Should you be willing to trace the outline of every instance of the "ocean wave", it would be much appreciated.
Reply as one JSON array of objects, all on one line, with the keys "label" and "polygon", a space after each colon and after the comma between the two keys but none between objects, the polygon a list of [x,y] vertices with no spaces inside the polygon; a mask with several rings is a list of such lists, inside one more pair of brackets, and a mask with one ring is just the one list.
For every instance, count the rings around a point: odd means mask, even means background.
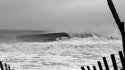
[{"label": "ocean wave", "polygon": [[49,42],[61,40],[67,39],[82,38],[90,38],[94,40],[121,40],[121,36],[114,36],[116,37],[110,36],[105,36],[97,34],[86,33],[84,34],[75,34],[69,33],[62,32],[58,33],[45,33],[41,34],[29,35],[21,35],[15,36],[1,37],[0,39],[0,43],[12,43],[27,42]]},{"label": "ocean wave", "polygon": [[32,35],[34,34],[28,35],[23,35],[13,36],[1,37],[0,39],[0,43],[11,43],[24,42],[47,42],[56,41],[58,39],[62,39],[60,38],[65,37],[69,38],[70,37],[67,33],[63,32],[59,33],[48,33],[36,34]]},{"label": "ocean wave", "polygon": [[80,66],[85,65],[91,65],[97,63],[95,62],[103,57],[101,56],[105,56],[109,59],[111,58],[108,58],[109,54],[114,53],[112,54],[117,54],[117,52],[122,50],[122,41],[120,40],[109,40],[99,39],[99,40],[96,38],[85,38],[73,37],[73,38],[61,40],[49,42],[22,42],[10,44],[11,43],[4,43],[0,44],[0,60],[1,60],[7,63],[11,64],[11,67],[17,70],[42,70],[40,69],[47,70],[79,70]]},{"label": "ocean wave", "polygon": [[[116,44],[114,43],[118,44],[122,44],[122,41],[120,40],[112,40],[104,39],[90,38],[83,38],[73,37],[75,38],[71,38],[69,39],[65,38],[60,40],[49,42],[22,42],[8,43],[1,43],[0,46],[1,51],[4,50],[9,51],[10,49],[11,51],[18,50],[24,50],[29,49],[26,51],[30,50],[34,50],[36,49],[34,48],[38,48],[36,50],[38,50],[40,49],[39,48],[42,48],[39,50],[42,50],[50,49],[51,47],[51,49],[54,48],[61,48],[59,47],[64,48],[66,47],[64,46],[68,47],[66,46],[70,47],[68,45],[73,46],[77,45],[75,46],[84,45],[92,45],[99,44],[103,45],[108,44]],[[8,50],[7,49],[8,47]]]}]

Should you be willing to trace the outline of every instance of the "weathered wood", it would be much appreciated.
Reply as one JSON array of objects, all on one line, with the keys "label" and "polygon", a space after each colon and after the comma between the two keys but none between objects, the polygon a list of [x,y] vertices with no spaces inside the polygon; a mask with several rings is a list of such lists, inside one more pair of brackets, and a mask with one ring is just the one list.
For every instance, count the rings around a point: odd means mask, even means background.
[{"label": "weathered wood", "polygon": [[0,62],[0,66],[1,70],[4,70],[3,65],[1,60]]},{"label": "weathered wood", "polygon": [[84,65],[83,67],[82,65],[81,70],[85,70]]},{"label": "weathered wood", "polygon": [[8,70],[11,70],[10,66],[8,64]]},{"label": "weathered wood", "polygon": [[113,0],[107,0],[108,4],[113,16],[118,27],[122,36],[123,47],[124,57],[125,55],[125,49],[124,51],[125,47],[125,42],[124,44],[125,40],[125,35],[124,26],[124,22],[121,22],[121,21],[118,15],[114,5],[112,1]]},{"label": "weathered wood", "polygon": [[113,65],[114,70],[118,70],[118,68],[116,62],[115,55],[113,54],[111,54],[111,58]]},{"label": "weathered wood", "polygon": [[103,60],[106,70],[109,70],[109,67],[107,62],[106,57],[103,57]]},{"label": "weathered wood", "polygon": [[125,58],[124,59],[122,51],[119,51],[119,55],[121,62],[123,68],[124,68]]},{"label": "weathered wood", "polygon": [[5,65],[5,69],[8,70],[8,67],[6,63],[3,65]]},{"label": "weathered wood", "polygon": [[87,66],[87,69],[90,70],[90,68],[91,67]]},{"label": "weathered wood", "polygon": [[93,65],[93,70],[97,70],[95,65],[94,67]]},{"label": "weathered wood", "polygon": [[100,70],[103,70],[102,66],[100,61],[97,62]]}]

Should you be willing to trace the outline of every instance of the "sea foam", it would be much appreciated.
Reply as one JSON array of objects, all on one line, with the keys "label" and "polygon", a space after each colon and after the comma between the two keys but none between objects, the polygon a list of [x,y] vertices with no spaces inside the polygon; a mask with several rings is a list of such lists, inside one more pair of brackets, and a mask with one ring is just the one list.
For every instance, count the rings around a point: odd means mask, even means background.
[{"label": "sea foam", "polygon": [[[110,40],[103,38],[89,37],[91,38],[84,38],[72,37],[74,38],[61,40],[50,42],[29,42],[31,43],[26,42],[12,43],[4,43],[0,44],[0,60],[2,60],[4,62],[8,63],[14,68],[17,70],[80,70],[80,66],[85,65],[92,65],[96,64],[96,61],[101,59],[104,56],[108,58],[109,62],[110,60],[109,56],[112,52],[113,53],[117,55],[119,54],[117,52],[122,50],[122,41],[120,40]],[[116,59],[119,60],[119,58]]]}]

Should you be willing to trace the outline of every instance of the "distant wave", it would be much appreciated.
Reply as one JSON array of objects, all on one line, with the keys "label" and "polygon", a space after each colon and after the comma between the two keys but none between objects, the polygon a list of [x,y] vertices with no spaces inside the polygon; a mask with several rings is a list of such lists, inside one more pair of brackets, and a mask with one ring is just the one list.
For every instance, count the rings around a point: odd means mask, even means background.
[{"label": "distant wave", "polygon": [[43,42],[56,41],[58,37],[59,38],[66,37],[70,38],[70,37],[67,33],[63,32],[59,33],[47,33],[43,34],[31,35],[22,35],[14,37],[17,38],[15,39],[21,42]]},{"label": "distant wave", "polygon": [[103,38],[111,40],[111,39],[116,40],[120,40],[121,38],[121,36],[114,36],[106,35],[108,36],[99,34],[87,33],[79,34],[75,33],[77,34],[70,34],[70,37],[74,37],[85,38],[95,37],[99,38]]},{"label": "distant wave", "polygon": [[104,38],[110,40],[112,39],[117,40],[121,39],[121,37],[117,37],[107,36],[96,34],[89,33],[79,34],[75,33],[75,34],[63,32],[56,33],[52,32],[54,33],[47,32],[49,33],[35,34],[24,35],[12,36],[4,37],[0,37],[0,44],[2,42],[6,43],[10,43],[25,42],[50,42],[60,40],[62,40],[64,36],[65,39],[65,37],[68,38],[72,38],[76,37],[81,38],[93,38],[93,36],[95,40],[95,36],[97,38]]}]

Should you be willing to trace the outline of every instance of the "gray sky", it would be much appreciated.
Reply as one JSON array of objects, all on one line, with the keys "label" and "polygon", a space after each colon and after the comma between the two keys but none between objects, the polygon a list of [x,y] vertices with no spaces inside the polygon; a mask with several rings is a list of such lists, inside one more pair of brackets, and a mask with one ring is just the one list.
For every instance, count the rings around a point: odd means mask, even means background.
[{"label": "gray sky", "polygon": [[[117,33],[116,28],[117,30],[115,23],[108,6],[107,4],[107,0],[0,0],[0,29],[16,29],[21,30],[19,29],[30,30],[51,30],[58,31],[77,32],[89,32],[105,34],[112,34]],[[124,11],[125,4],[125,0],[113,0],[121,19],[124,21],[125,21],[125,9]]]}]

